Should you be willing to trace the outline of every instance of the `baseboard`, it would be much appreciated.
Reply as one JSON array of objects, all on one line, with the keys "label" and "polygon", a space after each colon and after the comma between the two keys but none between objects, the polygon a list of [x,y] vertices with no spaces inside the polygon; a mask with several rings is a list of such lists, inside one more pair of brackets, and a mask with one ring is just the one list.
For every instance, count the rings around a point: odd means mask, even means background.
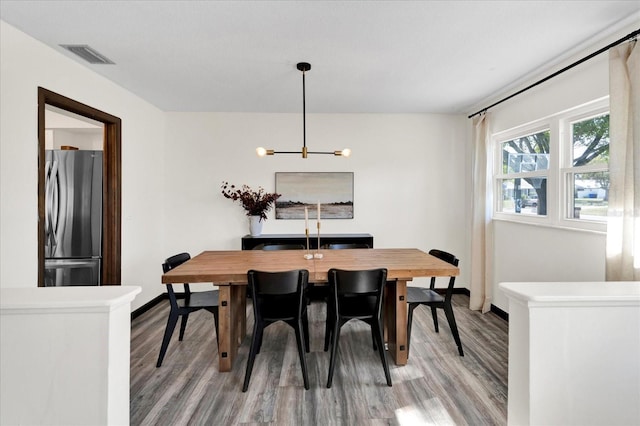
[{"label": "baseboard", "polygon": [[492,304],[491,305],[491,311],[504,320],[508,322],[509,320],[509,314],[501,309]]},{"label": "baseboard", "polygon": [[[490,311],[498,316],[502,319],[508,322],[509,318],[509,314],[501,309],[492,304],[491,305]],[[470,290],[466,288],[454,288],[453,293],[456,294],[464,294],[470,297]],[[447,290],[443,288],[444,289],[436,289],[437,292],[443,294]]]},{"label": "baseboard", "polygon": [[[138,317],[154,307],[161,302],[168,299],[168,293],[164,293],[159,295],[147,303],[135,310],[131,314],[131,318],[132,320]],[[176,292],[176,299],[183,299],[185,296],[185,292]]]},{"label": "baseboard", "polygon": [[464,294],[468,296],[470,296],[470,290],[466,288],[454,288],[453,293],[456,294]]},{"label": "baseboard", "polygon": [[168,299],[168,293],[163,293],[135,310],[131,314],[131,320],[132,320],[140,316],[164,300]]},{"label": "baseboard", "polygon": [[[490,311],[498,316],[502,319],[508,322],[509,318],[509,314],[501,309],[492,304],[491,305]],[[468,296],[470,296],[470,290],[466,288],[454,288],[454,294],[464,294]]]}]

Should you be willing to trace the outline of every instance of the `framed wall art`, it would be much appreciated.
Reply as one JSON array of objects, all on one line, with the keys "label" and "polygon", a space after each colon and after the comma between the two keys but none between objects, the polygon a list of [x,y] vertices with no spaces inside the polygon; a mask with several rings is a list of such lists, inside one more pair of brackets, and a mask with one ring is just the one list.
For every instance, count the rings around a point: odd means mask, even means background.
[{"label": "framed wall art", "polygon": [[275,172],[275,188],[277,193],[282,194],[275,204],[276,219],[304,219],[304,208],[308,207],[309,219],[317,219],[317,204],[320,203],[321,213],[321,219],[353,219],[353,196],[354,172]]}]

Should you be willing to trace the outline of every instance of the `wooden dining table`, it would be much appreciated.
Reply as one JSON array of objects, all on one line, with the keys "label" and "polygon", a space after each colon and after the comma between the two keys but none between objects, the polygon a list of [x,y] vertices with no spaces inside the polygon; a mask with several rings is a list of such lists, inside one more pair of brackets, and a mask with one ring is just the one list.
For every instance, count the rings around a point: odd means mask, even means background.
[{"label": "wooden dining table", "polygon": [[328,272],[331,268],[357,270],[384,268],[388,270],[384,312],[385,337],[389,352],[397,365],[405,365],[408,359],[407,342],[407,283],[418,277],[445,276],[459,276],[459,268],[415,248],[385,248],[375,249],[320,250],[311,252],[322,254],[321,258],[305,259],[306,250],[291,250],[269,251],[256,250],[236,251],[205,251],[174,269],[162,275],[162,283],[212,283],[220,288],[218,333],[219,371],[231,371],[238,348],[246,335],[246,301],[247,273],[250,269],[271,272],[299,269],[309,270],[309,282],[315,285],[325,285],[328,280]]}]

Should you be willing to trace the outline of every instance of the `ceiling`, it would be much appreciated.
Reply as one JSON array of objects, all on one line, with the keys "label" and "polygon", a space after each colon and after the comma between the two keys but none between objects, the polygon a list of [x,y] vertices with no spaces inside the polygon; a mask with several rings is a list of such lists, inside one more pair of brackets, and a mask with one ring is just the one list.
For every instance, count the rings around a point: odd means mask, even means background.
[{"label": "ceiling", "polygon": [[[540,72],[555,71],[555,66],[589,44],[596,43],[622,27],[640,23],[640,1],[516,1],[150,1],[56,1],[0,0],[1,19],[166,111],[259,112],[300,112],[302,105],[302,77],[295,64],[301,61],[311,62],[312,68],[306,75],[306,104],[308,112],[347,113],[371,112],[398,113],[471,113],[481,103],[503,94]],[[115,65],[92,65],[61,48],[59,44],[86,44],[113,61]]]}]

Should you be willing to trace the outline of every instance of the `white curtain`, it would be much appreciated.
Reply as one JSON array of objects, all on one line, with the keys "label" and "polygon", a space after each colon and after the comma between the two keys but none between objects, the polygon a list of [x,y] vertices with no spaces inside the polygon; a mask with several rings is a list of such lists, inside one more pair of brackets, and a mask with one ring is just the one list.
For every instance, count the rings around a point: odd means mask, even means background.
[{"label": "white curtain", "polygon": [[490,143],[489,116],[486,112],[473,119],[473,137],[474,149],[472,185],[473,189],[471,255],[470,310],[480,310],[484,313],[490,310],[492,301],[493,253],[493,247],[492,224],[491,220],[493,201],[493,192],[491,188],[492,176],[492,159]]},{"label": "white curtain", "polygon": [[640,281],[640,64],[640,53],[635,40],[615,47],[609,50],[610,86],[610,156],[609,162],[610,180],[607,238],[606,253],[606,280],[611,281]]}]

